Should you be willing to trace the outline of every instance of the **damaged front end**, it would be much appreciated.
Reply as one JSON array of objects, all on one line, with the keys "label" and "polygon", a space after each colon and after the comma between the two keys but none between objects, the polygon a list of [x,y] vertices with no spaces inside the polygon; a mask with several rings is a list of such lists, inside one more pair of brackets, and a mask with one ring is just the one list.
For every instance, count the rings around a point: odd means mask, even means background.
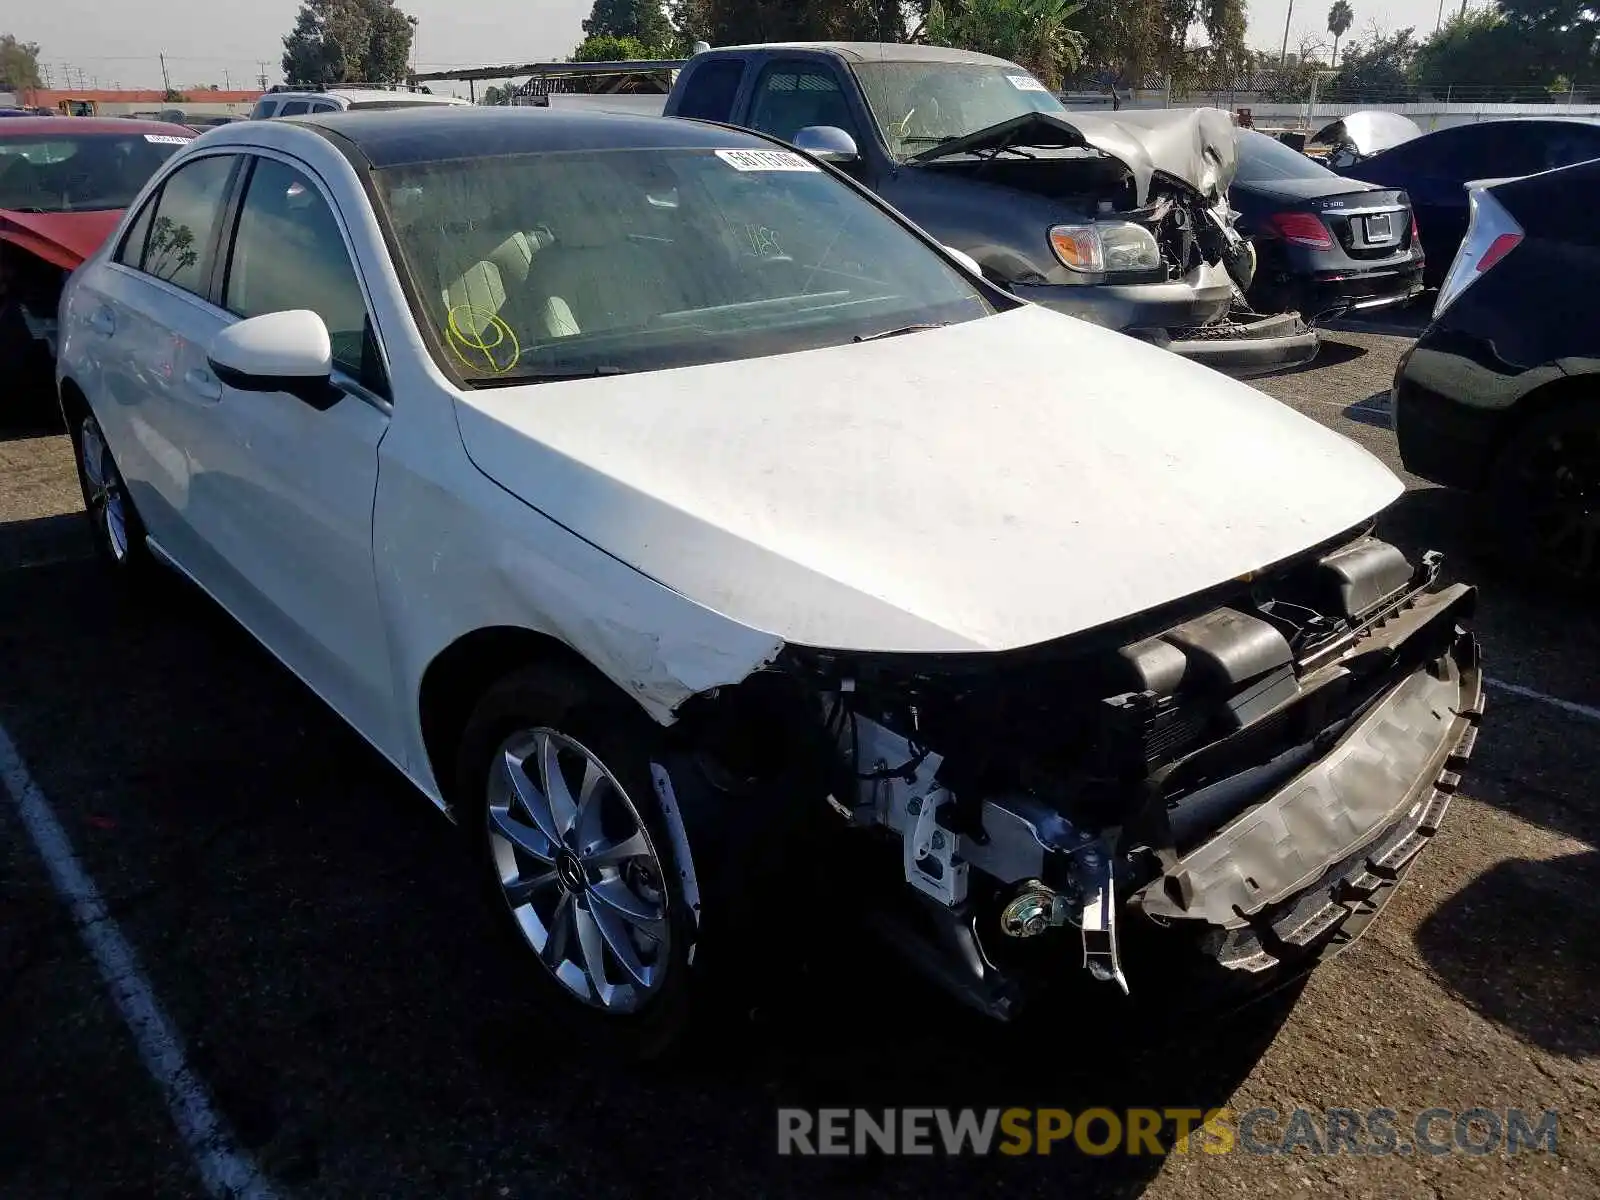
[{"label": "damaged front end", "polygon": [[1145,619],[1025,651],[914,660],[789,648],[772,670],[803,691],[818,754],[808,797],[868,852],[870,910],[894,944],[967,1003],[1003,1019],[1069,965],[1128,992],[1142,982],[1124,954],[1129,937],[1169,958],[1194,957],[1219,979],[1258,982],[1298,972],[1356,937],[1439,826],[1471,748],[1483,707],[1477,643],[1464,626],[1476,599],[1470,586],[1440,584],[1437,554],[1414,568],[1396,548],[1363,533]]},{"label": "damaged front end", "polygon": [[[1318,350],[1318,336],[1297,313],[1261,314],[1244,300],[1256,266],[1253,246],[1235,229],[1227,191],[1238,165],[1231,117],[1218,109],[1101,115],[1030,113],[915,154],[908,164],[944,179],[960,178],[1055,203],[1057,216],[1046,232],[1050,259],[1039,269],[1028,268],[1026,256],[988,255],[989,267],[1017,296],[1143,339],[1241,378],[1309,363]],[[981,230],[964,239],[934,216],[932,227],[953,244],[982,238]]]}]

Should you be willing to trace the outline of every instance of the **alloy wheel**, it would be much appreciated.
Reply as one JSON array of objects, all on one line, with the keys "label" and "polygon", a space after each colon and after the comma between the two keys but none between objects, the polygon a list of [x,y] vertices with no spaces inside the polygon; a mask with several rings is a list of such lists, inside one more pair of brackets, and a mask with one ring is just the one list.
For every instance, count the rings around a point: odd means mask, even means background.
[{"label": "alloy wheel", "polygon": [[121,564],[127,561],[130,551],[128,528],[128,504],[125,488],[97,422],[93,416],[85,416],[80,427],[79,446],[80,465],[85,483],[85,496],[90,518],[98,535],[116,563]]},{"label": "alloy wheel", "polygon": [[577,999],[609,1013],[636,1011],[663,983],[670,959],[669,901],[662,861],[639,811],[621,783],[594,753],[559,731],[542,728],[519,732],[502,743],[491,765],[488,786],[488,841],[502,894],[528,945],[555,979]]}]

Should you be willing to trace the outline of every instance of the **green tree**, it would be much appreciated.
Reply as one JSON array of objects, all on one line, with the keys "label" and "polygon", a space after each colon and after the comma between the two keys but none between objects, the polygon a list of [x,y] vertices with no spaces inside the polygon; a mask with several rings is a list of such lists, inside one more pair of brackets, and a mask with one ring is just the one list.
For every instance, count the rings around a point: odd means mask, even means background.
[{"label": "green tree", "polygon": [[42,82],[38,62],[40,48],[38,44],[21,42],[13,34],[0,34],[0,89],[20,92],[40,87]]},{"label": "green tree", "polygon": [[684,45],[698,38],[716,46],[771,41],[822,39],[898,42],[906,37],[904,14],[898,0],[703,0],[672,0],[668,14]]},{"label": "green tree", "polygon": [[1419,48],[1414,38],[1414,27],[1408,27],[1391,34],[1375,26],[1370,28],[1366,39],[1351,43],[1337,77],[1320,95],[1329,102],[1404,103],[1415,99],[1416,91],[1412,81],[1411,69]]},{"label": "green tree", "polygon": [[1332,58],[1331,65],[1337,66],[1339,41],[1353,24],[1354,14],[1349,0],[1334,0],[1329,10],[1327,20],[1327,29],[1333,38]]},{"label": "green tree", "polygon": [[[1084,62],[1107,78],[1138,84],[1168,74],[1179,87],[1196,79],[1209,79],[1246,68],[1252,60],[1244,42],[1246,21],[1245,0],[1087,0],[1078,24],[1088,39]],[[1208,45],[1198,54],[1188,46],[1192,30],[1204,30]]]},{"label": "green tree", "polygon": [[346,82],[397,83],[405,79],[415,23],[390,0],[303,0],[293,31],[283,39],[285,50],[281,63],[286,81],[293,85],[330,86]]},{"label": "green tree", "polygon": [[587,41],[597,38],[633,39],[648,49],[646,57],[667,56],[675,51],[679,40],[660,0],[595,0],[591,14],[582,24]]},{"label": "green tree", "polygon": [[1060,88],[1063,76],[1079,67],[1086,44],[1085,36],[1068,22],[1083,8],[1082,0],[936,0],[930,5],[924,32],[929,42],[988,53],[1012,60],[1029,69],[1040,81],[1053,90]]},{"label": "green tree", "polygon": [[1544,38],[1530,35],[1509,23],[1499,10],[1481,9],[1454,16],[1419,48],[1413,64],[1413,78],[1419,90],[1438,99],[1454,93],[1462,99],[1476,101],[1542,100],[1559,74]]},{"label": "green tree", "polygon": [[486,106],[503,106],[508,104],[507,92],[499,86],[491,85],[484,90],[479,103]]}]

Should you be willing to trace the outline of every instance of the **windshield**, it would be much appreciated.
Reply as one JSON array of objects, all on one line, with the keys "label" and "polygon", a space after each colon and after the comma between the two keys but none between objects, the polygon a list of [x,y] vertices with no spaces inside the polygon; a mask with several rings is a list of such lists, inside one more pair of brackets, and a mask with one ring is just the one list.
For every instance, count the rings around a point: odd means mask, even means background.
[{"label": "windshield", "polygon": [[871,62],[854,64],[853,68],[878,126],[893,156],[906,159],[942,142],[967,135],[1030,112],[1066,113],[1061,101],[1022,67],[979,64],[917,62]]},{"label": "windshield", "polygon": [[54,135],[38,139],[0,137],[0,209],[39,213],[64,213],[124,209],[129,205],[158,167],[192,138],[174,134],[151,134],[135,132],[127,134]]},{"label": "windshield", "polygon": [[633,149],[514,155],[387,168],[375,174],[411,280],[421,320],[434,331],[457,372],[473,385],[649,370],[760,356],[839,344],[918,326],[974,319],[993,311],[970,281],[895,220],[802,157],[784,150]]},{"label": "windshield", "polygon": [[1235,180],[1241,183],[1267,183],[1285,180],[1310,179],[1323,179],[1333,177],[1333,173],[1298,151],[1258,131],[1239,129],[1236,133],[1238,164]]}]

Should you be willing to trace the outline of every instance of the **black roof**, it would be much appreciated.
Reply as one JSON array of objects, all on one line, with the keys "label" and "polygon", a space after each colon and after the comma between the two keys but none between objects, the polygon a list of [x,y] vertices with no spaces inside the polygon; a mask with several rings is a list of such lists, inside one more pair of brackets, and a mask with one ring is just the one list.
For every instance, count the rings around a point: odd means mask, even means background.
[{"label": "black roof", "polygon": [[311,126],[349,144],[374,168],[515,154],[588,150],[678,148],[771,148],[773,143],[757,135],[683,119],[527,106],[443,106],[370,111],[356,110],[279,119]]}]

